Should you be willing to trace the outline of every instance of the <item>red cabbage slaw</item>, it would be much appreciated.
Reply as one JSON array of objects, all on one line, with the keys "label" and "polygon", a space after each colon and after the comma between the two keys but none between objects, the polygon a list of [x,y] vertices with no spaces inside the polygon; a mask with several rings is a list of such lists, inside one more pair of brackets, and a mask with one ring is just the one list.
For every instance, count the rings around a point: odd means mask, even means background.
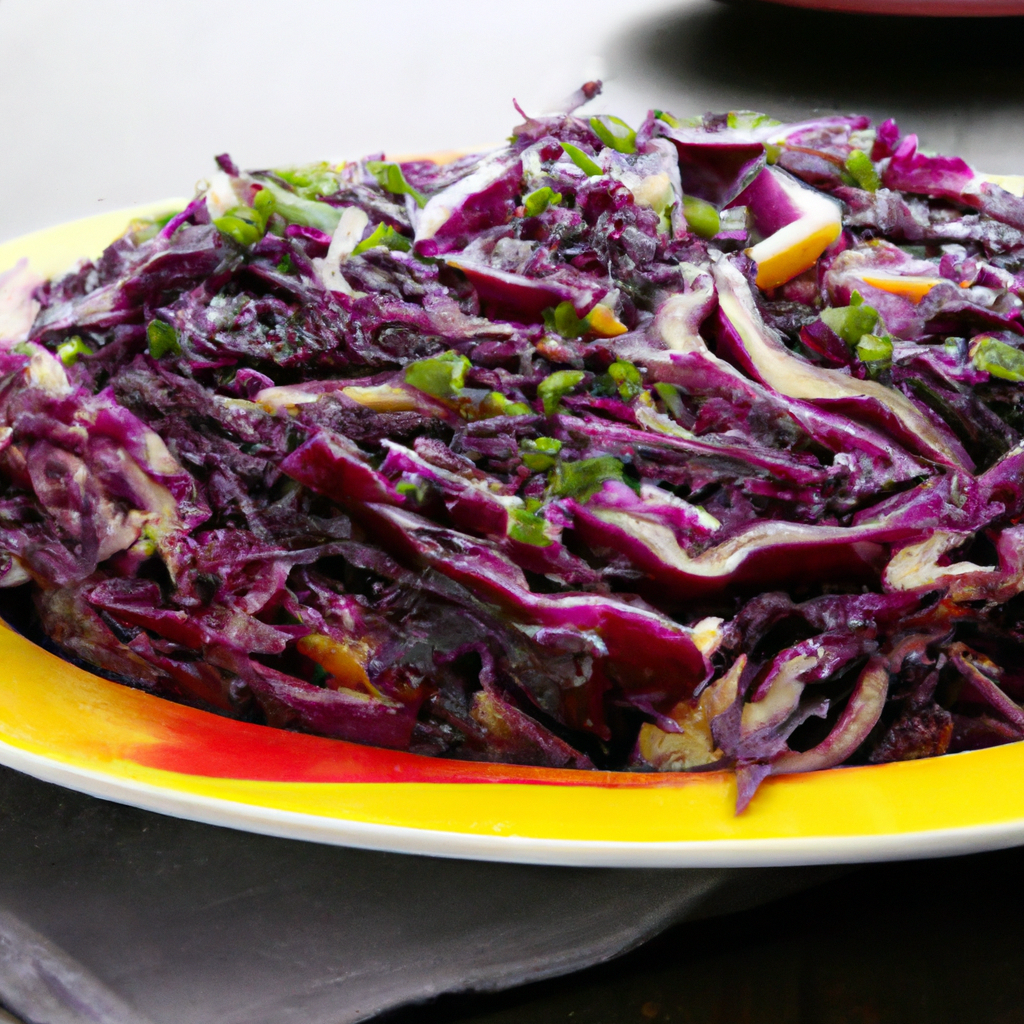
[{"label": "red cabbage slaw", "polygon": [[1023,738],[1024,509],[1024,201],[958,159],[926,155],[891,122],[836,116],[787,125],[746,111],[682,121],[656,109],[635,129],[618,118],[575,114],[599,87],[588,83],[566,113],[523,120],[504,148],[450,162],[369,160],[242,173],[226,154],[192,203],[175,217],[137,222],[98,259],[44,283],[19,266],[0,278],[0,583],[34,608],[33,633],[67,657],[119,681],[245,721],[439,756],[561,767],[654,771],[736,770],[741,810],[767,775],[939,755]]}]

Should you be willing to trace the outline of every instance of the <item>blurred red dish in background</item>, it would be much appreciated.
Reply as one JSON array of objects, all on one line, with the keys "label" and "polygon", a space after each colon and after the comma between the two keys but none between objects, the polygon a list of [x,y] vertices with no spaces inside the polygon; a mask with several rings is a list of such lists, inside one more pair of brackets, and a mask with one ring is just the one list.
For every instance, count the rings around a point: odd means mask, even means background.
[{"label": "blurred red dish in background", "polygon": [[789,6],[826,11],[881,15],[929,17],[999,17],[1024,15],[1024,0],[768,0],[768,2]]}]

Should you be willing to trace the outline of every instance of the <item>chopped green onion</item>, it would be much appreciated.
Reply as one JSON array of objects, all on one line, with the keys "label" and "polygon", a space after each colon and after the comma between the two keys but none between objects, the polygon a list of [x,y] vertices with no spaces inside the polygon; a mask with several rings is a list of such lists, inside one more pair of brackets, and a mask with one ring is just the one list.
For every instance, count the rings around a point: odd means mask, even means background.
[{"label": "chopped green onion", "polygon": [[259,241],[266,234],[268,218],[275,212],[276,204],[275,197],[267,188],[261,187],[255,194],[252,207],[238,206],[231,209],[223,216],[214,221],[215,226],[225,235],[231,238],[240,245],[247,247]]},{"label": "chopped green onion", "polygon": [[277,169],[273,172],[276,176],[291,185],[297,195],[306,199],[315,199],[320,196],[333,194],[339,187],[338,173],[326,162],[294,168]]},{"label": "chopped green onion", "polygon": [[877,171],[868,154],[861,150],[855,149],[850,153],[845,162],[846,170],[859,188],[874,193],[880,186],[881,182]]},{"label": "chopped green onion", "polygon": [[[332,235],[341,217],[341,211],[328,204],[303,197],[287,190],[269,180],[262,180],[263,191],[268,193],[274,199],[274,210],[290,223],[315,228]],[[257,193],[257,199],[263,193]]]},{"label": "chopped green onion", "polygon": [[547,522],[543,517],[522,509],[510,509],[508,513],[507,535],[511,539],[524,543],[542,547],[550,546],[553,542],[546,532]]},{"label": "chopped green onion", "polygon": [[779,125],[783,123],[762,113],[744,110],[728,112],[727,122],[729,129],[741,129],[750,130],[763,127],[770,127]]},{"label": "chopped green onion", "polygon": [[93,354],[93,350],[89,346],[85,344],[80,336],[75,335],[59,346],[56,351],[56,355],[65,366],[70,366],[77,362],[80,356]]},{"label": "chopped green onion", "polygon": [[591,116],[589,123],[592,129],[607,147],[624,154],[631,154],[636,152],[636,132],[624,121],[616,117],[608,115]]},{"label": "chopped green onion", "polygon": [[551,474],[549,480],[552,492],[558,497],[573,497],[584,501],[600,490],[604,483],[609,480],[623,481],[623,464],[615,457],[608,455],[571,462],[559,462]]},{"label": "chopped green onion", "polygon": [[265,222],[259,213],[248,207],[240,206],[230,210],[223,216],[215,219],[213,223],[222,234],[230,238],[241,246],[246,247],[253,245],[261,239],[265,232]]},{"label": "chopped green onion", "polygon": [[666,111],[655,109],[654,112],[654,117],[666,123],[671,127],[678,128],[682,126],[682,122],[670,113]]},{"label": "chopped green onion", "polygon": [[874,364],[878,366],[891,364],[893,345],[891,337],[864,333],[856,344],[856,354],[863,362]]},{"label": "chopped green onion", "polygon": [[851,295],[850,305],[846,307],[832,307],[822,310],[820,317],[823,322],[850,347],[856,346],[862,335],[871,334],[879,323],[879,314],[874,308],[863,303],[863,299],[857,291]]},{"label": "chopped green onion", "polygon": [[716,208],[711,204],[696,197],[687,195],[682,199],[683,213],[690,231],[702,238],[709,239],[714,237],[720,230],[720,217]]},{"label": "chopped green onion", "polygon": [[368,161],[365,168],[377,181],[381,188],[393,194],[403,194],[410,195],[421,209],[426,205],[427,198],[408,183],[401,168],[397,163],[378,161]]},{"label": "chopped green onion", "polygon": [[601,176],[603,173],[599,165],[589,156],[577,147],[569,143],[561,143],[563,149],[573,162],[577,166],[589,176]]},{"label": "chopped green onion", "polygon": [[415,388],[434,397],[444,399],[454,398],[464,386],[466,372],[471,366],[469,359],[453,351],[449,350],[436,357],[428,358],[409,364],[405,371],[405,382]]},{"label": "chopped green onion", "polygon": [[552,415],[557,411],[562,398],[581,383],[585,375],[583,371],[573,370],[560,370],[549,375],[538,386],[538,395],[542,401],[545,414]]},{"label": "chopped green onion", "polygon": [[271,213],[275,212],[276,202],[275,198],[272,192],[265,188],[260,188],[255,194],[253,201],[253,210],[259,214],[265,222]]},{"label": "chopped green onion", "polygon": [[147,336],[150,355],[155,359],[159,359],[168,354],[179,355],[181,351],[177,330],[171,325],[159,320],[152,320],[147,327]]},{"label": "chopped green onion", "polygon": [[530,193],[525,197],[523,202],[526,216],[533,217],[542,214],[549,206],[561,204],[562,195],[549,187],[545,186]]},{"label": "chopped green onion", "polygon": [[381,222],[373,232],[353,249],[352,255],[357,256],[375,247],[383,247],[390,250],[409,251],[413,245],[410,240],[395,230],[392,226]]},{"label": "chopped green onion", "polygon": [[636,366],[626,361],[616,361],[608,368],[608,375],[616,386],[618,392],[623,401],[630,401],[643,391],[642,377]]},{"label": "chopped green onion", "polygon": [[408,499],[414,504],[421,505],[426,501],[427,495],[427,488],[424,481],[400,480],[395,485],[395,491],[407,499]]},{"label": "chopped green onion", "polygon": [[479,418],[488,418],[496,416],[508,416],[533,415],[533,410],[525,403],[513,401],[500,393],[491,391],[479,405]]},{"label": "chopped green onion", "polygon": [[654,383],[654,390],[664,403],[670,414],[677,419],[681,417],[684,411],[679,388],[674,385],[662,382]]},{"label": "chopped green onion", "polygon": [[555,457],[541,453],[524,452],[522,456],[522,464],[532,471],[539,471],[543,472],[548,470],[554,465],[556,461]]},{"label": "chopped green onion", "polygon": [[557,307],[549,308],[543,311],[542,316],[546,327],[569,339],[579,337],[589,331],[589,324],[586,318],[580,318],[577,314],[573,305],[569,300],[560,303]]},{"label": "chopped green onion", "polygon": [[542,436],[534,440],[525,439],[524,444],[532,446],[533,450],[543,452],[556,454],[560,452],[562,448],[562,442],[558,439]]},{"label": "chopped green onion", "polygon": [[559,453],[562,447],[561,442],[556,439],[545,437],[540,437],[535,440],[525,439],[519,444],[523,463],[528,468],[535,471],[545,471],[551,468],[556,462],[555,456]]},{"label": "chopped green onion", "polygon": [[989,336],[984,336],[973,341],[971,345],[971,357],[973,365],[978,369],[1000,379],[1017,382],[1024,381],[1024,351]]}]

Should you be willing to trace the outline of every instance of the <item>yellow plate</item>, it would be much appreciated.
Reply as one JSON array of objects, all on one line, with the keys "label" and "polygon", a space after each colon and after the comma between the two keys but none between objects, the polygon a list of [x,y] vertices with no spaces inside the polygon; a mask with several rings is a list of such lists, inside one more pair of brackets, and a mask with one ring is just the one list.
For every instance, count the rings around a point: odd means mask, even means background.
[{"label": "yellow plate", "polygon": [[[735,783],[731,773],[657,775],[548,769],[448,761],[367,747],[233,721],[111,682],[68,664],[0,624],[0,763],[76,790],[168,814],[269,834],[366,848],[495,860],[572,865],[665,866],[740,866],[861,861],[951,854],[1024,843],[1024,742],[926,760],[769,778],[745,814],[734,816]],[[55,227],[0,246],[0,271],[26,256],[41,274],[61,273],[77,256],[95,256],[135,216],[184,205],[166,202]]]}]

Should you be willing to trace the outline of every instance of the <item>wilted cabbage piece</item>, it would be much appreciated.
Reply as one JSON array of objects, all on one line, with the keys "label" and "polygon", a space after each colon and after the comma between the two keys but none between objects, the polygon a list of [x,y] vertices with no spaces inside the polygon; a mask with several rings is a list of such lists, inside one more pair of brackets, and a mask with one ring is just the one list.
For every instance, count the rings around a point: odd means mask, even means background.
[{"label": "wilted cabbage piece", "polygon": [[927,156],[892,123],[833,117],[786,125],[747,110],[688,121],[657,110],[636,126],[607,115],[527,118],[503,148],[445,163],[375,159],[241,173],[227,155],[185,211],[133,226],[98,259],[46,283],[19,266],[0,277],[0,585],[60,650],[119,681],[252,722],[433,755],[562,767],[657,771],[735,769],[741,810],[767,775],[926,756],[1024,738],[1024,325],[1024,201],[956,158]]}]

